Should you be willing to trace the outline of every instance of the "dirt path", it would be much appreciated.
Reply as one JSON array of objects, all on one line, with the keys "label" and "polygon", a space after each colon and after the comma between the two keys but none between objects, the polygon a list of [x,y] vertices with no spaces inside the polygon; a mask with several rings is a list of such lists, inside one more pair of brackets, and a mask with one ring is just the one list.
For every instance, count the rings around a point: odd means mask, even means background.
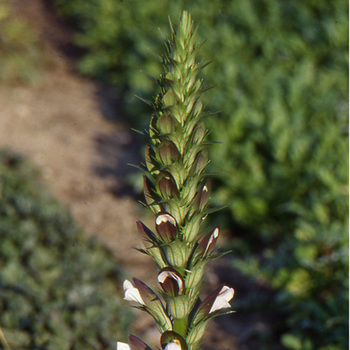
[{"label": "dirt path", "polygon": [[[1,121],[0,126],[0,147],[7,147],[26,155],[41,169],[44,178],[53,194],[64,203],[87,233],[98,235],[114,254],[116,258],[126,269],[126,277],[137,276],[149,283],[154,283],[152,278],[154,274],[153,263],[145,256],[132,248],[140,245],[135,223],[137,219],[144,219],[145,213],[135,200],[127,196],[117,196],[112,192],[121,191],[124,185],[123,177],[128,170],[127,162],[134,162],[137,155],[133,146],[133,134],[123,121],[110,122],[104,116],[109,107],[101,98],[101,89],[92,82],[72,72],[71,64],[54,43],[60,44],[69,33],[62,33],[55,22],[52,28],[48,23],[50,12],[47,17],[42,1],[32,1],[20,8],[20,12],[28,18],[40,35],[48,28],[44,38],[47,49],[51,58],[51,68],[43,73],[39,82],[31,86],[0,86]],[[153,321],[147,316],[140,316],[135,325],[135,332],[153,332]]]}]

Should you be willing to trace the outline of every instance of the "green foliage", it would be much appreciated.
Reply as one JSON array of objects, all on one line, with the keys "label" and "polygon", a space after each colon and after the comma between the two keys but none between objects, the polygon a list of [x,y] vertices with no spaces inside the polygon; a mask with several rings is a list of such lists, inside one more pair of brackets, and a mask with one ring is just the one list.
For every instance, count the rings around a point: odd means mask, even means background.
[{"label": "green foliage", "polygon": [[[210,109],[222,111],[216,119],[208,122],[212,139],[222,143],[212,149],[213,168],[217,174],[213,201],[219,206],[228,205],[221,217],[225,219],[227,227],[238,226],[247,232],[240,245],[245,254],[257,253],[259,258],[251,260],[263,265],[262,277],[283,292],[280,297],[281,305],[289,311],[288,326],[300,344],[309,344],[317,350],[323,347],[342,348],[347,338],[347,294],[348,262],[347,258],[348,172],[348,139],[345,131],[348,113],[348,4],[346,0],[278,1],[274,0],[150,1],[141,4],[137,1],[92,0],[88,1],[54,0],[63,13],[72,16],[82,31],[77,38],[78,43],[89,50],[81,65],[83,71],[121,86],[126,101],[133,115],[141,118],[142,114],[133,95],[150,96],[153,84],[138,72],[139,68],[156,77],[159,68],[154,66],[151,51],[158,52],[159,42],[158,27],[166,34],[166,15],[177,17],[183,9],[188,9],[200,25],[198,34],[208,40],[202,49],[202,55],[214,61],[206,73],[206,80],[217,87],[207,99]],[[246,271],[254,270],[246,263]],[[242,268],[245,262],[239,261]]]},{"label": "green foliage", "polygon": [[30,83],[34,82],[38,77],[44,66],[48,64],[49,60],[45,54],[43,48],[34,32],[31,29],[23,20],[15,16],[9,5],[8,0],[0,0],[0,59],[1,63],[0,68],[0,81],[8,83],[15,83],[19,82]]},{"label": "green foliage", "polygon": [[95,239],[88,239],[73,221],[71,217],[48,193],[39,180],[37,171],[23,158],[8,151],[0,151],[0,235],[1,239],[0,250],[0,324],[12,349],[105,349],[114,347],[116,337],[126,332],[130,319],[129,313],[123,310],[116,286],[119,275],[119,268],[113,260],[110,253]]}]

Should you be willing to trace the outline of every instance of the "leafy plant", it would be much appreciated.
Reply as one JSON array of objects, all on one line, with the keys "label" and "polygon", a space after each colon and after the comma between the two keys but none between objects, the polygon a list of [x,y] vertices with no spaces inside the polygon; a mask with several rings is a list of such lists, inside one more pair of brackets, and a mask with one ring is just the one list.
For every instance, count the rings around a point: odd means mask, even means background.
[{"label": "leafy plant", "polygon": [[44,66],[48,64],[49,60],[48,56],[44,52],[44,50],[38,38],[25,21],[16,16],[9,6],[8,0],[2,0],[0,3],[0,58],[1,62],[0,73],[0,80],[7,83],[32,83],[37,79]]},{"label": "leafy plant", "polygon": [[39,180],[38,173],[24,158],[12,152],[1,150],[0,155],[0,233],[1,238],[0,251],[0,325],[12,349],[104,349],[112,347],[115,337],[127,331],[130,320],[130,314],[124,310],[118,297],[117,283],[119,278],[119,267],[113,260],[111,255],[97,239],[87,237],[75,223],[68,212],[50,196]]}]

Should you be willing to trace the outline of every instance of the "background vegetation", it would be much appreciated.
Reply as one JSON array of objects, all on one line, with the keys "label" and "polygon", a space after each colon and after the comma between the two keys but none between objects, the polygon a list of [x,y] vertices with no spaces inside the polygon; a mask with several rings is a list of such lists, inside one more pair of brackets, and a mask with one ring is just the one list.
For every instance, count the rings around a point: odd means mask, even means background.
[{"label": "background vegetation", "polygon": [[159,52],[161,37],[156,28],[167,34],[167,14],[176,19],[182,9],[188,9],[199,24],[199,33],[207,40],[202,50],[203,56],[214,62],[206,71],[206,82],[218,87],[207,95],[208,109],[221,111],[211,126],[213,140],[222,142],[213,150],[214,188],[214,199],[217,206],[227,205],[227,209],[219,214],[220,221],[237,233],[231,240],[234,253],[233,264],[244,272],[266,281],[280,292],[276,302],[287,314],[288,329],[281,342],[290,349],[341,349],[347,344],[348,266],[347,245],[348,179],[348,141],[346,129],[348,110],[347,96],[348,36],[348,4],[345,0],[327,1],[295,1],[291,2],[270,0],[202,1],[149,1],[141,5],[138,1],[87,0],[53,0],[58,10],[80,29],[76,43],[88,50],[79,65],[81,72],[113,84],[124,97],[126,111],[142,125],[147,110],[133,95],[149,98],[154,87],[138,70],[157,76],[159,70],[151,51]]},{"label": "background vegetation", "polygon": [[51,197],[39,179],[38,172],[23,157],[8,151],[0,150],[0,157],[0,305],[0,324],[7,340],[11,345],[12,350],[21,349],[114,349],[116,339],[126,334],[130,320],[130,315],[121,304],[120,293],[119,267],[113,260],[110,254],[96,239],[88,238],[76,225],[67,211]]},{"label": "background vegetation", "polygon": [[0,0],[0,81],[8,84],[21,83],[32,83],[37,80],[44,67],[48,65],[50,61],[37,35],[32,31],[30,27],[23,19],[16,17],[9,4],[9,0]]},{"label": "background vegetation", "polygon": [[[142,128],[149,120],[149,110],[135,95],[148,99],[154,92],[153,83],[140,70],[157,77],[160,68],[152,54],[162,52],[162,33],[168,34],[168,14],[176,21],[183,9],[188,9],[199,26],[199,35],[207,40],[201,51],[204,58],[214,61],[205,71],[206,82],[217,87],[205,96],[208,110],[221,112],[210,126],[212,139],[221,142],[213,148],[212,161],[215,206],[227,206],[215,219],[232,232],[232,265],[246,274],[263,281],[278,291],[274,306],[285,312],[287,329],[281,340],[288,349],[340,350],[348,345],[348,137],[347,127],[348,107],[348,2],[344,0],[277,1],[273,0],[150,1],[124,0],[49,0],[77,29],[76,44],[84,48],[86,53],[79,63],[80,72],[113,85],[123,100],[125,111],[133,124]],[[264,307],[252,300],[250,307]]]}]

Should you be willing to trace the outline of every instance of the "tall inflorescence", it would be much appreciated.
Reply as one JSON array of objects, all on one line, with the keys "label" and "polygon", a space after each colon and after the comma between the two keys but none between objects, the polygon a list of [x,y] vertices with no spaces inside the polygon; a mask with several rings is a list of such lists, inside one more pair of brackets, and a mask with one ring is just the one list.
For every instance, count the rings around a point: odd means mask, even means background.
[{"label": "tall inflorescence", "polygon": [[[201,65],[196,57],[201,45],[197,40],[191,17],[187,12],[183,12],[177,33],[170,23],[172,38],[166,42],[166,54],[161,58],[163,72],[157,81],[160,91],[153,102],[154,112],[150,123],[144,168],[144,191],[146,206],[155,214],[155,228],[154,232],[139,221],[137,225],[139,231],[146,240],[145,248],[139,250],[151,257],[157,265],[158,272],[159,292],[155,292],[138,279],[124,282],[125,299],[135,303],[137,307],[149,313],[155,320],[161,334],[160,345],[164,350],[198,350],[208,322],[213,317],[231,312],[230,302],[234,293],[233,289],[226,286],[221,286],[202,301],[200,297],[201,285],[205,266],[208,261],[219,256],[214,250],[219,234],[219,227],[215,227],[207,234],[202,223],[210,211],[208,204],[210,189],[206,171],[209,163],[206,139],[208,132],[203,122],[204,117],[201,96],[205,89],[199,75],[206,64]],[[135,350],[151,348],[138,338],[130,335],[130,344],[117,342],[117,350],[130,349]]]}]

